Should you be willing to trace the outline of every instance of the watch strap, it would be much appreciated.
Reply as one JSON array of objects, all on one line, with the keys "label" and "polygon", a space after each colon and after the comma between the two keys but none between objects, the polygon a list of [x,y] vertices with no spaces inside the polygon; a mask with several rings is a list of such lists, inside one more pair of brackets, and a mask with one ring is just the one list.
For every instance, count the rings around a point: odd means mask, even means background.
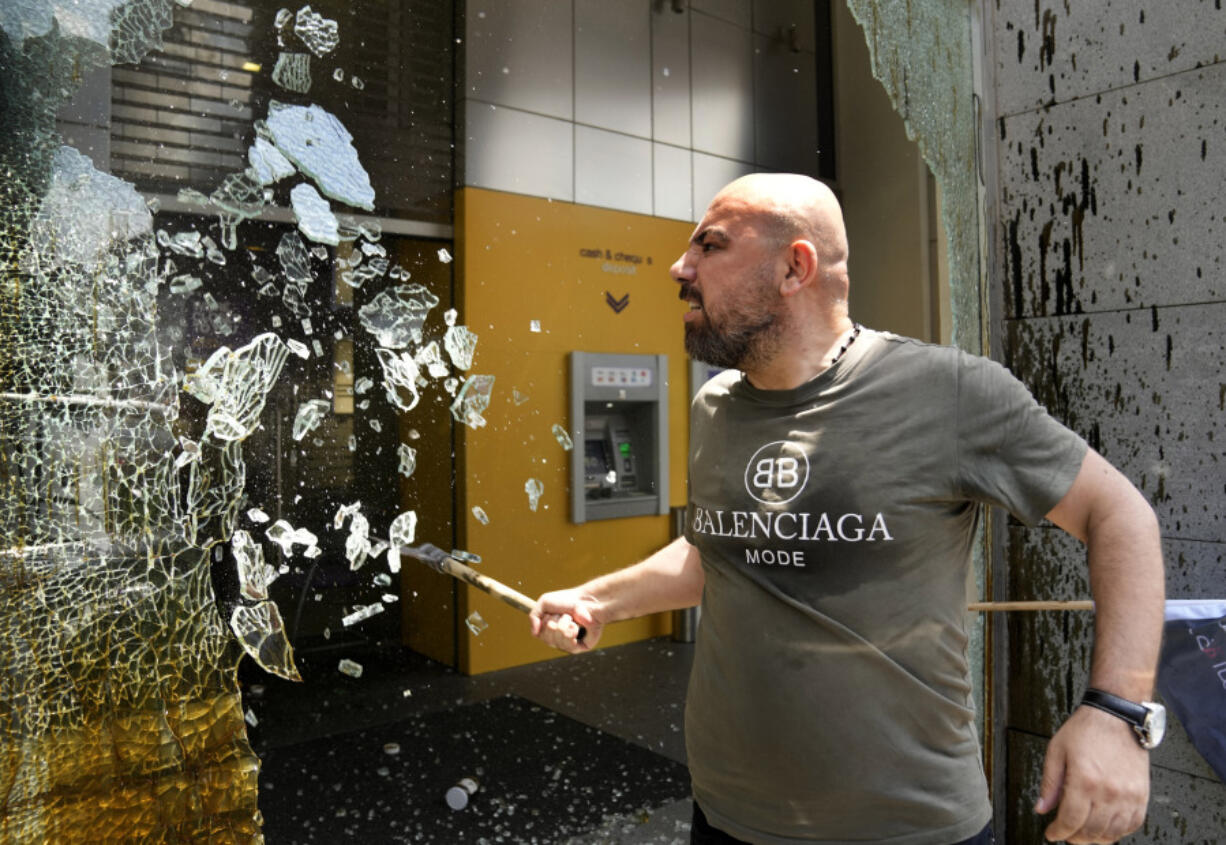
[{"label": "watch strap", "polygon": [[1086,688],[1082,698],[1081,703],[1104,711],[1124,720],[1138,729],[1144,728],[1149,711],[1142,705],[1101,690],[1093,688]]}]

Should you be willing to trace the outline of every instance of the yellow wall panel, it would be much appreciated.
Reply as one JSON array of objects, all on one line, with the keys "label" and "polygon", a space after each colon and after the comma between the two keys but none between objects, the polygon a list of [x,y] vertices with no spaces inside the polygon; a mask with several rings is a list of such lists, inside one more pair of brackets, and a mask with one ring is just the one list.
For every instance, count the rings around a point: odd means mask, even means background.
[{"label": "yellow wall panel", "polygon": [[[670,506],[684,506],[688,423],[688,365],[683,346],[682,304],[667,269],[686,246],[692,227],[687,223],[467,187],[457,192],[457,263],[460,321],[480,335],[472,373],[493,374],[496,380],[485,428],[460,431],[458,456],[458,517],[460,544],[484,558],[478,569],[530,596],[578,584],[604,572],[633,563],[670,541],[669,517],[649,516],[574,524],[570,522],[569,455],[550,432],[556,422],[569,430],[569,351],[669,355]],[[460,614],[479,613],[491,626],[477,637],[461,629],[460,669],[473,674],[559,656],[529,637],[526,617],[464,584],[460,601]],[[621,623],[606,632],[601,645],[617,644],[670,632],[671,620],[666,616]],[[545,488],[536,512],[531,511],[524,486],[529,477],[540,480]],[[630,300],[619,314],[607,303],[606,293]],[[489,525],[480,524],[470,510],[478,505],[489,515]]]}]

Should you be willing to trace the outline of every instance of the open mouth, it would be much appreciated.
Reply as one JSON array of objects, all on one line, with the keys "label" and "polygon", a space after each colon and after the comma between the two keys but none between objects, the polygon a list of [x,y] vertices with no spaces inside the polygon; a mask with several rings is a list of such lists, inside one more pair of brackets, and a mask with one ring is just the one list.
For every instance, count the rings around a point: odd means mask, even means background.
[{"label": "open mouth", "polygon": [[679,292],[679,299],[690,302],[690,311],[702,310],[702,302],[701,297],[690,285],[683,285]]}]

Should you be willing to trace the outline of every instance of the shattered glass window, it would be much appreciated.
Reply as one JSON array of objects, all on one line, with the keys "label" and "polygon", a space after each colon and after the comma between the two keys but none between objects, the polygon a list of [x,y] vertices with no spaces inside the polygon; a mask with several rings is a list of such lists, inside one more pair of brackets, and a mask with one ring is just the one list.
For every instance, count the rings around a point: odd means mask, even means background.
[{"label": "shattered glass window", "polygon": [[[302,656],[324,650],[332,668],[356,678],[362,665],[334,651],[399,633],[401,585],[385,554],[390,533],[412,540],[412,527],[395,521],[428,478],[450,477],[450,451],[407,446],[379,353],[393,353],[419,369],[409,388],[424,406],[413,425],[444,443],[453,424],[445,381],[464,376],[444,347],[453,270],[438,255],[451,244],[451,3],[329,3],[283,10],[274,3],[209,0],[88,0],[71,4],[30,0],[0,10],[0,258],[0,632],[0,736],[3,839],[16,842],[259,841],[258,760],[251,739],[267,726],[242,699],[269,677],[303,682]],[[391,328],[399,317],[368,308],[409,279],[443,309],[413,315],[407,336],[372,334],[359,315]],[[427,538],[451,544],[450,524],[434,518]],[[390,466],[382,477],[357,468]]]}]

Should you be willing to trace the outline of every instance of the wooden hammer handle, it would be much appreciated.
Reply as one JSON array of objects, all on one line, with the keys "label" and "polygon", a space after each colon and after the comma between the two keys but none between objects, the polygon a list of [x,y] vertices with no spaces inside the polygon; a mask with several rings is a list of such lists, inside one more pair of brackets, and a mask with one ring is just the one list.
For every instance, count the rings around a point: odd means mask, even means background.
[{"label": "wooden hammer handle", "polygon": [[983,612],[1006,611],[1014,611],[1093,610],[1093,602],[1088,600],[1046,600],[1044,601],[1022,601],[976,602],[968,604],[968,610]]},{"label": "wooden hammer handle", "polygon": [[[448,556],[443,558],[440,565],[442,571],[501,600],[512,607],[529,614],[535,606],[535,602],[525,595],[502,583],[473,569],[452,557]],[[579,624],[576,640],[582,642],[586,634],[586,628]]]}]

